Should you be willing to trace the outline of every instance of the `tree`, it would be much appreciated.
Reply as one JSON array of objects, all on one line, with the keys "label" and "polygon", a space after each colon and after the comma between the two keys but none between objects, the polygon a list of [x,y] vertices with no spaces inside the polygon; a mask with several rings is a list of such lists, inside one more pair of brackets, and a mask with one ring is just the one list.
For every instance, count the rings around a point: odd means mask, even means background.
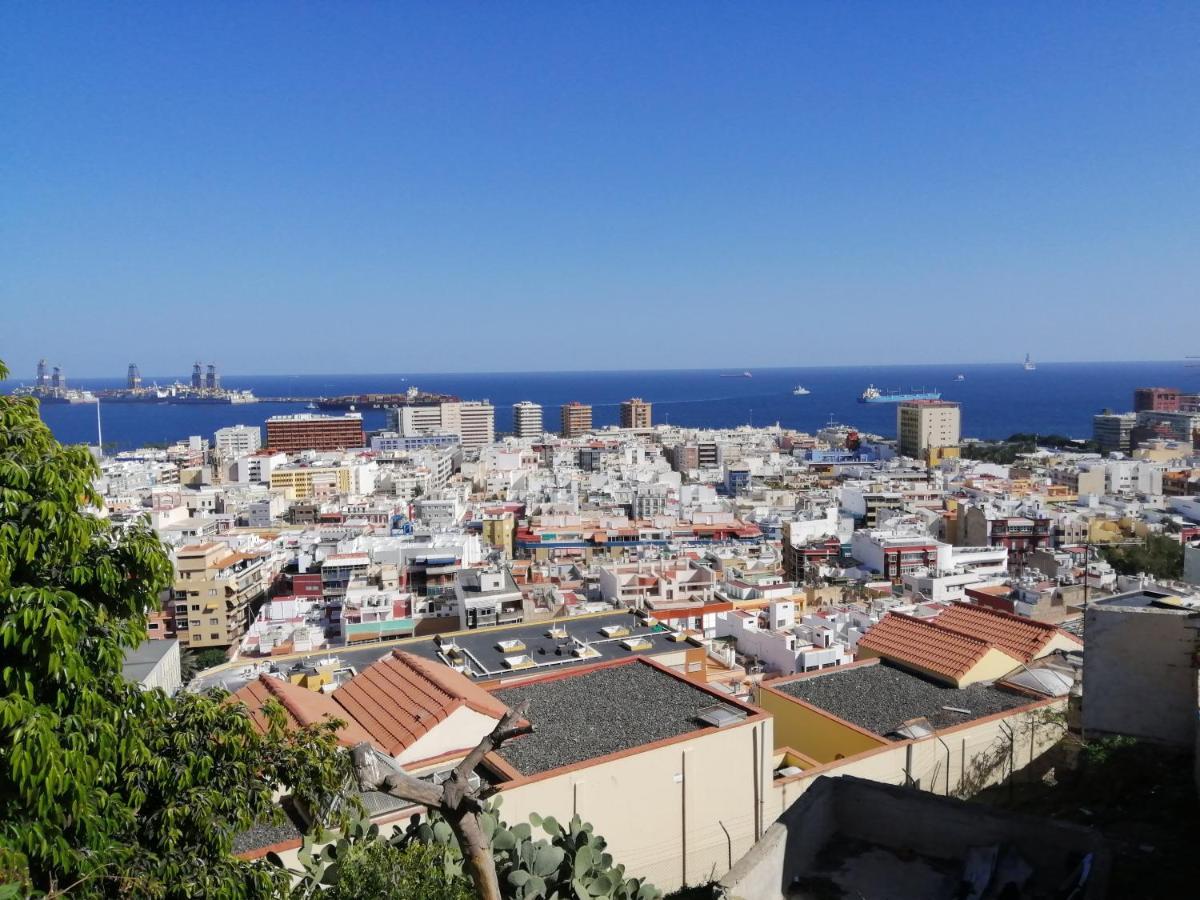
[{"label": "tree", "polygon": [[121,677],[124,653],[147,639],[146,617],[171,579],[172,566],[163,546],[145,521],[121,527],[94,513],[102,504],[92,485],[98,469],[87,448],[60,446],[40,419],[35,399],[3,396],[0,405],[0,876],[35,891],[87,896],[192,897],[275,897],[287,889],[287,875],[264,863],[240,860],[231,855],[235,835],[250,826],[280,816],[274,793],[281,784],[314,809],[345,781],[346,756],[337,752],[335,722],[289,732],[280,708],[271,708],[267,733],[257,731],[243,709],[220,696],[185,696],[175,699],[130,685]]},{"label": "tree", "polygon": [[1103,556],[1118,573],[1131,575],[1146,574],[1156,578],[1175,579],[1181,577],[1183,571],[1184,553],[1182,544],[1178,539],[1163,535],[1149,534],[1142,544],[1102,548]]}]

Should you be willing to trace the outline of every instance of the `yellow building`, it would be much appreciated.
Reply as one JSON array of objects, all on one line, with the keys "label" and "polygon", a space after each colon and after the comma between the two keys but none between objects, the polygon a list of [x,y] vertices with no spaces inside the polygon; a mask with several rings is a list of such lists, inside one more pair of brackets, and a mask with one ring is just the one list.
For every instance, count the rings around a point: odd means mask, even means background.
[{"label": "yellow building", "polygon": [[341,466],[283,466],[271,471],[271,488],[283,491],[287,500],[299,500],[310,499],[316,496],[349,493],[351,489],[351,473],[348,467]]},{"label": "yellow building", "polygon": [[487,545],[501,550],[510,557],[514,555],[514,540],[516,528],[516,520],[513,512],[507,511],[492,513],[484,513],[482,520],[482,541]]},{"label": "yellow building", "polygon": [[217,542],[185,546],[177,551],[171,608],[174,618],[177,637],[184,648],[227,647],[239,641],[246,631],[255,612],[254,603],[265,596],[268,578],[268,568],[264,557],[231,552],[226,544]]}]

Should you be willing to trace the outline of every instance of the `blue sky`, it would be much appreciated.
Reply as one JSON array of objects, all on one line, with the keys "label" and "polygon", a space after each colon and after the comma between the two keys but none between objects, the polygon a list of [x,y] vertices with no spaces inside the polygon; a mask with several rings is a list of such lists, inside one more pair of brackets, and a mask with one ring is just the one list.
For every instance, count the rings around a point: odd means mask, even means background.
[{"label": "blue sky", "polygon": [[23,374],[43,355],[77,375],[120,375],[132,359],[146,372],[185,372],[193,358],[214,359],[229,373],[464,371],[966,361],[1174,358],[1200,348],[1200,3],[689,3],[0,4],[0,355]]}]

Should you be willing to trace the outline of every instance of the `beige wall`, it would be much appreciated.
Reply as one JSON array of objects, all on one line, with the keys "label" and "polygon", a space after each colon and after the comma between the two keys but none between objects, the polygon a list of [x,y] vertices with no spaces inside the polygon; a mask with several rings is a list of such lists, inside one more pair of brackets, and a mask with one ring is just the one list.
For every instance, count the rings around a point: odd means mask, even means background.
[{"label": "beige wall", "polygon": [[460,706],[444,720],[439,722],[428,732],[399,754],[396,758],[398,762],[404,765],[445,755],[454,751],[467,751],[476,746],[483,737],[494,729],[498,719],[478,712],[466,706]]},{"label": "beige wall", "polygon": [[[756,825],[756,819],[764,813],[771,793],[772,721],[767,718],[697,733],[695,737],[503,789],[501,814],[510,825],[527,820],[529,813],[550,814],[565,822],[576,812],[608,841],[608,850],[631,876],[646,877],[664,892],[717,879],[751,846],[776,813]],[[756,810],[755,793],[756,779],[763,809]],[[687,864],[686,877],[683,868],[685,841]]]}]

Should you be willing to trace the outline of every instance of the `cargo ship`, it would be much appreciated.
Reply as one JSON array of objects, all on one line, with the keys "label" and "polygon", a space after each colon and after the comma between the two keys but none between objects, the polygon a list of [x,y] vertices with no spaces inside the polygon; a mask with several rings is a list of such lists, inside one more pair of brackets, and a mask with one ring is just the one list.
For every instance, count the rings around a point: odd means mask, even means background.
[{"label": "cargo ship", "polygon": [[424,392],[412,386],[403,394],[387,393],[374,393],[317,398],[315,402],[316,408],[323,410],[343,410],[384,409],[408,406],[425,406],[460,401],[459,397],[446,394]]},{"label": "cargo ship", "polygon": [[940,391],[934,390],[898,391],[882,391],[872,384],[859,395],[858,402],[863,403],[895,403],[919,400],[938,400],[942,397]]}]

